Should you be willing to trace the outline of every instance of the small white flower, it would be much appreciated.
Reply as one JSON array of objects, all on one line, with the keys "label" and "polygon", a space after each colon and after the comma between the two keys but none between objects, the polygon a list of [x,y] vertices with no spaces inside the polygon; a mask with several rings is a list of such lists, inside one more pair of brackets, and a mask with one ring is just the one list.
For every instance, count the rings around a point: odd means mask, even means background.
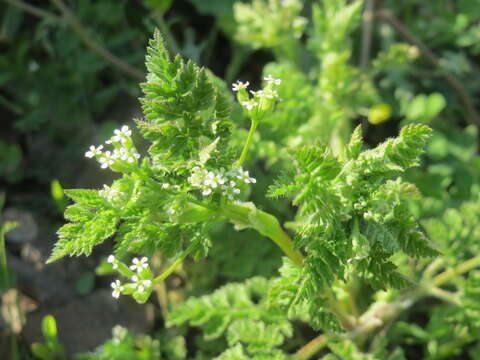
[{"label": "small white flower", "polygon": [[112,137],[111,141],[116,142],[126,143],[128,137],[131,135],[131,131],[127,125],[124,125],[120,130],[116,129],[114,130],[114,134],[116,134]]},{"label": "small white flower", "polygon": [[264,77],[264,80],[267,81],[268,84],[280,85],[281,83],[281,79],[277,79],[273,78],[271,74],[270,74],[266,77]]},{"label": "small white flower", "polygon": [[225,183],[226,179],[225,179],[217,174],[216,174],[213,172],[208,172],[205,178],[204,183],[207,186],[211,186],[209,187],[215,188],[219,185],[217,184],[221,184]]},{"label": "small white flower", "polygon": [[135,270],[139,273],[140,272],[144,269],[148,268],[148,262],[147,264],[148,259],[146,257],[142,257],[140,260],[137,258],[133,258],[132,263],[133,261],[133,265],[129,266],[132,271],[136,271]]},{"label": "small white flower", "polygon": [[244,171],[241,169],[240,168],[237,177],[237,179],[239,179],[243,181],[248,184],[249,183],[256,183],[256,179],[249,176],[249,172],[248,171]]},{"label": "small white flower", "polygon": [[250,101],[244,101],[240,103],[244,106],[245,106],[248,111],[251,111],[254,107],[258,106],[258,103],[252,100],[248,100]]},{"label": "small white flower", "polygon": [[118,267],[118,263],[117,265],[116,260],[114,256],[115,255],[111,255],[107,258],[107,262],[112,264],[112,268],[115,269],[119,268]]},{"label": "small white flower", "polygon": [[106,168],[113,164],[114,164],[116,157],[116,156],[112,154],[110,153],[112,152],[108,151],[103,154],[104,156],[99,159],[99,161],[102,165],[101,164],[101,168]]},{"label": "small white flower", "polygon": [[162,189],[168,189],[170,186],[170,184],[168,183],[163,183],[162,185]]},{"label": "small white flower", "polygon": [[101,145],[96,148],[96,147],[92,145],[92,146],[89,147],[89,152],[88,150],[85,154],[85,157],[90,158],[95,157],[93,156],[98,155],[102,154],[103,145]]},{"label": "small white flower", "polygon": [[240,81],[236,81],[238,82],[232,84],[232,90],[234,91],[238,91],[242,89],[246,89],[249,85],[249,83],[248,81],[244,83]]},{"label": "small white flower", "polygon": [[206,196],[211,194],[212,193],[212,189],[211,188],[207,188],[202,191],[202,195]]},{"label": "small white flower", "polygon": [[115,280],[117,281],[111,283],[111,286],[113,290],[112,295],[115,299],[119,298],[120,295],[124,288],[121,284],[119,280]]}]

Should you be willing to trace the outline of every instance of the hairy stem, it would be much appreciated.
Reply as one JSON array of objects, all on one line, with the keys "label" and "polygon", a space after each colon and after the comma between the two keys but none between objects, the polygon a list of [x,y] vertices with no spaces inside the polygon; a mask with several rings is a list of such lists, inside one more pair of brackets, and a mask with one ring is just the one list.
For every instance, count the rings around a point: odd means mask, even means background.
[{"label": "hairy stem", "polygon": [[181,256],[177,259],[162,273],[153,280],[153,283],[156,284],[160,283],[163,281],[175,271],[182,263],[189,254],[191,254],[196,247],[196,243],[192,243],[181,255]]},{"label": "hairy stem", "polygon": [[57,22],[61,22],[61,18],[47,11],[37,7],[31,5],[20,0],[3,0],[9,4],[23,10],[28,13],[37,17]]},{"label": "hairy stem", "polygon": [[480,254],[452,268],[448,269],[435,277],[428,283],[424,286],[420,285],[415,289],[400,296],[395,300],[391,302],[378,301],[371,305],[369,309],[358,319],[358,323],[353,330],[349,332],[351,338],[365,338],[378,328],[382,326],[387,322],[393,320],[423,297],[430,295],[441,297],[445,300],[456,303],[456,297],[451,294],[441,290],[432,290],[450,281],[457,276],[465,273],[477,267],[480,267]]},{"label": "hairy stem", "polygon": [[256,129],[258,125],[258,120],[257,122],[254,118],[247,137],[247,139],[243,148],[239,159],[237,163],[238,166],[242,166],[246,160],[248,153],[250,147],[253,140],[253,137]]},{"label": "hairy stem", "polygon": [[127,74],[131,77],[137,80],[143,81],[145,77],[143,73],[122,60],[113,54],[92,38],[89,32],[75,16],[73,12],[68,8],[62,0],[50,0],[61,12],[68,23],[81,41],[91,50],[99,56],[113,65]]},{"label": "hairy stem", "polygon": [[373,30],[373,24],[374,14],[373,16],[374,8],[374,0],[365,0],[364,10],[363,14],[362,23],[362,44],[361,51],[360,68],[366,68],[368,64],[370,56],[371,47]]},{"label": "hairy stem", "polygon": [[295,358],[299,360],[307,360],[311,358],[327,345],[329,338],[326,334],[321,334],[309,342],[297,351]]},{"label": "hairy stem", "polygon": [[478,255],[460,264],[453,268],[448,269],[433,278],[432,283],[433,286],[440,286],[448,282],[457,276],[467,272],[477,267],[480,267],[480,255]]}]

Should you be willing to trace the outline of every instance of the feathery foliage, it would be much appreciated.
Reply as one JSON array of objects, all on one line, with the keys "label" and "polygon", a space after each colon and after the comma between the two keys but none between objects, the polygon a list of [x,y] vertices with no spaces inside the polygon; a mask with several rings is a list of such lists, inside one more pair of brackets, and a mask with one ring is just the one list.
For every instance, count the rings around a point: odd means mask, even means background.
[{"label": "feathery foliage", "polygon": [[390,258],[399,251],[414,257],[432,256],[437,254],[417,224],[408,208],[408,200],[419,196],[414,185],[403,182],[398,176],[408,168],[418,163],[418,157],[423,151],[431,129],[422,125],[411,125],[403,128],[398,138],[388,140],[375,148],[361,152],[360,128],[355,131],[347,149],[347,161],[342,161],[333,156],[328,148],[318,143],[310,146],[303,146],[292,153],[297,173],[287,182],[278,183],[271,188],[270,196],[290,195],[294,205],[299,207],[296,220],[289,225],[296,233],[295,244],[307,254],[301,267],[285,261],[282,273],[283,277],[278,283],[276,291],[276,301],[291,307],[299,303],[309,303],[312,320],[316,326],[339,330],[331,314],[318,309],[327,309],[328,300],[323,293],[337,280],[347,280],[351,273],[359,274],[373,285],[380,288],[391,287],[402,288],[410,283],[399,273],[395,264]]}]

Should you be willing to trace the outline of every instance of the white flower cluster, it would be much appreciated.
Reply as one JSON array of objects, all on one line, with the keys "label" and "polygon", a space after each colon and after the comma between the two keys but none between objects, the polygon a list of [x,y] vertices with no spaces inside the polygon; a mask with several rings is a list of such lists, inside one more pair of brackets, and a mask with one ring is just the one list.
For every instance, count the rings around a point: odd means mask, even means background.
[{"label": "white flower cluster", "polygon": [[226,196],[232,201],[236,195],[240,194],[239,183],[256,183],[256,179],[249,176],[249,172],[245,171],[241,168],[234,168],[230,171],[226,171],[222,168],[216,171],[209,171],[197,166],[192,169],[192,173],[188,180],[192,185],[202,191],[202,195],[207,196],[211,194],[216,190],[220,190],[222,195]]},{"label": "white flower cluster", "polygon": [[122,143],[126,143],[129,138],[131,135],[131,131],[127,125],[125,125],[119,130],[120,129],[115,129],[114,131],[114,135],[111,139],[106,141],[107,144],[111,144],[117,142]]},{"label": "white flower cluster", "polygon": [[144,292],[146,288],[148,288],[152,285],[152,281],[147,279],[140,279],[139,277],[135,275],[130,279],[134,282],[130,285],[137,291],[140,292]]},{"label": "white flower cluster", "polygon": [[251,111],[257,107],[261,105],[262,98],[268,101],[270,101],[278,98],[278,92],[276,89],[272,88],[281,84],[281,79],[274,79],[271,74],[263,78],[266,81],[267,85],[264,89],[256,91],[249,90],[253,97],[249,99],[246,90],[249,86],[249,82],[244,82],[238,81],[232,84],[232,90],[236,92],[240,92],[241,96],[239,97],[241,105],[245,107],[249,111]]},{"label": "white flower cluster", "polygon": [[[144,273],[143,271],[149,268],[148,261],[146,257],[140,258],[142,259],[134,258],[132,260],[132,264],[129,269],[138,273],[131,277],[132,283],[123,284],[118,279],[111,283],[112,290],[112,295],[115,299],[119,298],[119,297],[122,292],[125,293],[138,292],[142,293],[150,289],[153,284],[151,278],[145,278],[149,272]],[[113,269],[118,269],[119,265],[122,263],[113,256],[115,255],[110,255],[107,259],[108,262],[112,264]]]},{"label": "white flower cluster", "polygon": [[112,187],[106,186],[108,185],[103,185],[103,189],[99,191],[100,196],[101,196],[111,203],[114,202],[120,201],[126,194]]},{"label": "white flower cluster", "polygon": [[112,153],[111,151],[102,152],[103,145],[96,147],[92,145],[85,154],[85,157],[90,158],[96,157],[100,163],[102,168],[107,168],[119,161],[125,161],[130,164],[134,163],[140,156],[134,147],[130,138],[132,132],[126,124],[120,129],[114,130],[114,135],[111,139],[106,141],[106,144],[113,144],[115,148]]}]

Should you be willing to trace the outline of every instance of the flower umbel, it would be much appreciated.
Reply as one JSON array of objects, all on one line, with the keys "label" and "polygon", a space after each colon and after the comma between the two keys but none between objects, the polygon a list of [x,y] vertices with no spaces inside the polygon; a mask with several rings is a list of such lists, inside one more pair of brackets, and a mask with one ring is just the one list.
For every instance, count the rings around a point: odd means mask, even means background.
[{"label": "flower umbel", "polygon": [[143,280],[138,277],[138,276],[134,276],[130,279],[133,281],[132,287],[135,289],[139,292],[144,292],[146,288],[148,288],[152,285],[152,281],[150,280]]}]

